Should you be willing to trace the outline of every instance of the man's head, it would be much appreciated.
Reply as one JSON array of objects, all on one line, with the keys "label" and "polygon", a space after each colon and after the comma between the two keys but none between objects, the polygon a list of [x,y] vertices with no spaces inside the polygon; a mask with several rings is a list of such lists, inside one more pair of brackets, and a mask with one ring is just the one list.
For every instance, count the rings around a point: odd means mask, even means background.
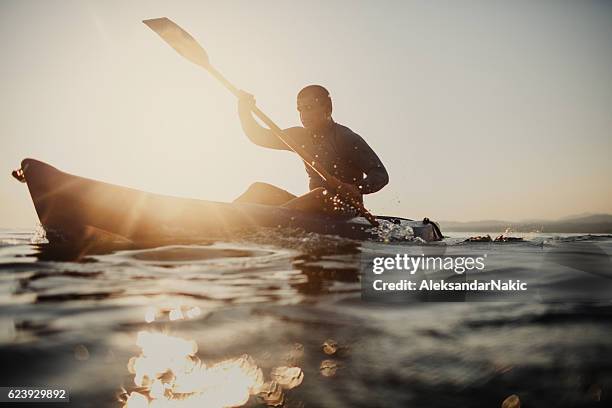
[{"label": "man's head", "polygon": [[329,93],[325,88],[319,85],[309,85],[301,90],[297,96],[297,108],[300,114],[300,118],[302,123],[305,128],[318,129],[326,126],[331,122],[332,102]]}]

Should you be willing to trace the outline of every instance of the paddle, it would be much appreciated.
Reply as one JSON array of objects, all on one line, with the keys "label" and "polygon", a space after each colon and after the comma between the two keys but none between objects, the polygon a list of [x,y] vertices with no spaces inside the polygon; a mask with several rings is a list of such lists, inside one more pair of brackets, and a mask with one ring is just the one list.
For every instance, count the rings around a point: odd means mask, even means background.
[{"label": "paddle", "polygon": [[[231,83],[217,70],[210,64],[207,53],[197,41],[187,32],[166,17],[143,20],[146,25],[158,34],[161,38],[181,55],[195,64],[204,68],[218,80],[231,92],[239,99],[241,95],[240,90]],[[292,144],[289,139],[277,125],[264,113],[254,104],[251,109],[254,114],[262,120],[283,143],[302,158],[304,162],[326,181],[330,188],[338,192],[342,183],[317,164],[317,163],[307,151],[299,146]],[[348,196],[349,204],[355,208],[374,226],[378,226],[379,224],[374,216],[364,207],[362,203]]]}]

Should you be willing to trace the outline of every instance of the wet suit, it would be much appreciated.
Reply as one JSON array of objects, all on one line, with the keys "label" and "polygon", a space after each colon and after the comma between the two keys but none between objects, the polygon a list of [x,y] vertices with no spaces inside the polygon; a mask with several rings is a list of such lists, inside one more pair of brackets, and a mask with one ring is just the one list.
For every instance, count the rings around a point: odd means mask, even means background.
[{"label": "wet suit", "polygon": [[[357,186],[363,194],[370,194],[378,191],[386,185],[389,179],[387,171],[378,156],[362,138],[347,127],[336,123],[332,120],[327,127],[316,132],[302,127],[294,127],[282,130],[288,137],[290,143],[300,146],[310,153],[314,160],[328,172],[342,182]],[[259,125],[253,117],[250,108],[246,105],[239,105],[239,114],[243,130],[252,142],[263,147],[280,150],[291,150],[270,130]],[[266,204],[279,205],[296,197],[286,191],[265,183],[255,183],[248,191],[235,201],[242,202],[255,202]],[[321,187],[327,188],[325,181],[311,168],[305,164],[306,171],[309,177],[309,187],[311,191]]]}]

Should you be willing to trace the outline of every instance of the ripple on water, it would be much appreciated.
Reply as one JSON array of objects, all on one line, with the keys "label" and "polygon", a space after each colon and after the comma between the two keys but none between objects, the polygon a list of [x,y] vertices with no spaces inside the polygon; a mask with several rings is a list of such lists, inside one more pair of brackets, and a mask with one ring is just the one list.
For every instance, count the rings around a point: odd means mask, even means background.
[{"label": "ripple on water", "polygon": [[[598,272],[609,272],[610,239],[587,237],[512,244],[476,244],[437,246],[366,244],[348,240],[310,235],[279,236],[262,234],[251,240],[242,236],[238,241],[143,248],[119,248],[93,253],[64,251],[61,257],[47,247],[17,241],[0,248],[0,282],[3,286],[0,325],[0,359],[15,367],[1,378],[6,383],[46,383],[50,378],[70,387],[79,406],[119,406],[113,396],[123,386],[133,391],[134,381],[126,366],[131,357],[141,356],[134,343],[142,329],[197,342],[199,359],[213,365],[246,354],[252,355],[266,378],[274,377],[287,385],[298,384],[296,390],[287,392],[287,401],[315,406],[342,404],[346,406],[408,406],[431,400],[439,406],[500,406],[509,395],[518,394],[524,406],[587,406],[595,397],[609,403],[610,377],[610,306],[562,306],[528,303],[416,303],[402,307],[377,307],[360,302],[360,283],[355,261],[361,253],[391,255],[401,250],[417,255],[430,250],[454,256],[489,254],[488,275],[500,278],[528,273],[575,288],[574,279],[586,280],[585,266]],[[277,382],[261,389],[270,398],[280,402],[285,391]],[[149,391],[159,393],[159,384],[151,383]],[[166,347],[160,348],[160,359],[166,355]],[[552,286],[557,295],[561,286]]]}]

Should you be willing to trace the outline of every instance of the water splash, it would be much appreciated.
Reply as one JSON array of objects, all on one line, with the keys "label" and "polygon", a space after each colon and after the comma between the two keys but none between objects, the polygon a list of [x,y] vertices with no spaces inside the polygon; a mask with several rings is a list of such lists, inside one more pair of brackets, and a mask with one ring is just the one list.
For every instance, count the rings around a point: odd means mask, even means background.
[{"label": "water splash", "polygon": [[372,230],[378,237],[380,242],[409,241],[419,240],[425,242],[419,238],[415,238],[413,229],[408,223],[408,221],[398,219],[400,223],[395,223],[388,220],[380,220],[380,225]]}]

